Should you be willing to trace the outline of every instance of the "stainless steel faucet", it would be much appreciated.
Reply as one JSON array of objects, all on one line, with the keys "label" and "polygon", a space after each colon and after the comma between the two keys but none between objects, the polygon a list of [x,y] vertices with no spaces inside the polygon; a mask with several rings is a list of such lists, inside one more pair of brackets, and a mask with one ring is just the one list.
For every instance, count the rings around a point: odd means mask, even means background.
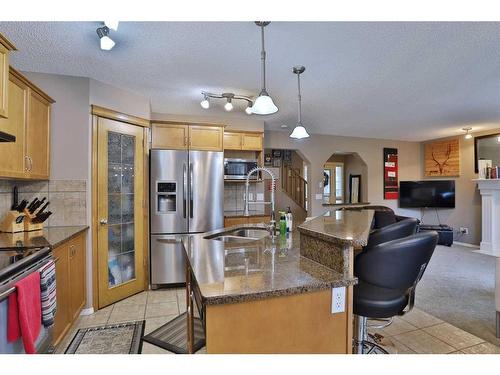
[{"label": "stainless steel faucet", "polygon": [[[269,229],[270,233],[274,236],[276,230],[275,209],[275,199],[276,177],[270,169],[263,167],[255,167],[249,171],[246,178],[245,189],[245,195],[244,197],[245,201],[245,205],[244,216],[250,216],[249,211],[249,204],[271,204],[271,213],[270,218]],[[259,171],[267,172],[271,177],[272,182],[271,189],[271,202],[249,201],[248,197],[249,193],[250,179],[251,175]]]}]

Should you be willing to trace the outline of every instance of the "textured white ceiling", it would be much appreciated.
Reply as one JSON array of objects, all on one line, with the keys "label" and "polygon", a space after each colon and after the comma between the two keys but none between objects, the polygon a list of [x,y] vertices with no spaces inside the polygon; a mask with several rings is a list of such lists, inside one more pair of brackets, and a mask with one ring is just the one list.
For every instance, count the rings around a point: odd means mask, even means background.
[{"label": "textured white ceiling", "polygon": [[[278,113],[264,118],[267,129],[279,129],[283,123],[293,127],[296,120],[296,77],[291,72],[291,66],[299,64],[307,66],[302,78],[303,110],[303,124],[313,133],[411,140],[422,140],[460,133],[460,128],[471,125],[475,130],[500,127],[500,23],[405,23],[331,22],[327,23],[273,22],[266,29],[268,88],[280,109]],[[260,31],[252,22],[123,22],[112,37],[118,43],[111,52],[100,51],[95,30],[100,24],[89,22],[14,23],[0,22],[0,31],[15,43],[19,50],[12,57],[13,65],[21,70],[89,77],[151,97],[152,111],[158,112],[199,115],[205,113],[199,105],[201,90],[230,91],[248,95],[257,95],[260,85]],[[210,109],[210,115],[246,117],[243,112],[224,113],[221,105]]]}]

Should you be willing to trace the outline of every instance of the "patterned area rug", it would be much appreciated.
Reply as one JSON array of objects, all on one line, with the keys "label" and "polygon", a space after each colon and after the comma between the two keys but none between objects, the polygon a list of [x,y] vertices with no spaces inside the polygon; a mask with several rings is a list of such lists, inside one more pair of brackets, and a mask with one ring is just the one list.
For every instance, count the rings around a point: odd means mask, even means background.
[{"label": "patterned area rug", "polygon": [[142,350],[142,339],[144,334],[145,320],[140,321],[119,323],[95,327],[79,329],[76,333],[67,349],[64,354],[140,354]]}]

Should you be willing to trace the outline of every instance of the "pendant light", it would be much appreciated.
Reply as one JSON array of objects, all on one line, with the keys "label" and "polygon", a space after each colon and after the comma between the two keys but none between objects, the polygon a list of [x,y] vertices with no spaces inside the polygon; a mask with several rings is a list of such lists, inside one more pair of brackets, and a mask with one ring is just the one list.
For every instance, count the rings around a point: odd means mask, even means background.
[{"label": "pendant light", "polygon": [[272,99],[269,95],[266,90],[266,84],[265,65],[266,55],[264,43],[264,28],[271,22],[267,21],[256,21],[255,24],[261,28],[261,45],[262,47],[261,52],[262,74],[262,87],[261,91],[259,95],[253,104],[252,109],[253,114],[263,115],[267,115],[275,113],[278,111],[278,107],[274,103]]},{"label": "pendant light", "polygon": [[297,74],[298,84],[298,120],[297,124],[289,136],[290,138],[299,139],[308,138],[309,136],[308,132],[302,124],[301,119],[301,95],[300,78],[300,74],[305,71],[305,66],[295,66],[292,73]]},{"label": "pendant light", "polygon": [[466,132],[466,133],[464,137],[466,139],[470,139],[472,138],[472,134],[469,133],[470,130],[472,130],[472,127],[465,127],[467,128],[462,128],[462,130]]}]

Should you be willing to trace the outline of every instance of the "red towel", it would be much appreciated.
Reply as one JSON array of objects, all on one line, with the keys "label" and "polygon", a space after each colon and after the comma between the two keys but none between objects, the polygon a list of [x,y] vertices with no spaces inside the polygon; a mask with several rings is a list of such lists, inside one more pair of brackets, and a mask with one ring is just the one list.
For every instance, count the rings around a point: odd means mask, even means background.
[{"label": "red towel", "polygon": [[16,285],[16,291],[9,296],[8,305],[8,317],[7,338],[9,342],[15,341],[21,336],[23,341],[25,352],[31,354],[36,353],[35,343],[39,335],[41,327],[41,303],[40,276],[39,272],[34,272],[21,280]]}]

